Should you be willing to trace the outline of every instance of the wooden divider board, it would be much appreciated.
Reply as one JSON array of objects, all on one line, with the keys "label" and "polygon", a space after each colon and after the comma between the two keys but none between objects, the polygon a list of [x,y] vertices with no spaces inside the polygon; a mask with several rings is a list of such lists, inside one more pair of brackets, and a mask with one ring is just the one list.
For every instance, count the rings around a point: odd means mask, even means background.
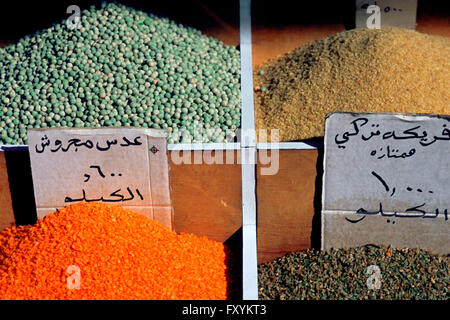
[{"label": "wooden divider board", "polygon": [[[241,172],[240,164],[208,164],[204,163],[196,164],[177,164],[178,160],[174,162],[176,150],[169,153],[170,179],[172,204],[174,209],[174,228],[176,232],[185,232],[207,237],[212,240],[224,242],[234,234],[242,225]],[[181,151],[191,159],[200,156],[203,151]],[[239,152],[238,150],[226,150],[233,153],[236,160]],[[223,162],[225,163],[227,157],[223,152]],[[218,151],[211,151],[213,157]]]},{"label": "wooden divider board", "polygon": [[11,196],[9,186],[9,182],[4,152],[0,152],[0,231],[10,226],[15,223],[14,212],[13,212]]},{"label": "wooden divider board", "polygon": [[[174,218],[174,231],[179,232],[191,233],[200,236],[205,236],[212,240],[224,242],[240,229],[242,224],[241,175],[240,164],[208,164],[204,162],[200,164],[179,164],[176,160],[175,151],[170,151],[168,155],[169,165],[169,177]],[[5,160],[5,152],[0,151],[0,231],[14,223],[14,212],[12,207],[8,176]],[[201,151],[182,151],[192,159],[202,153]],[[238,156],[238,150],[231,151],[235,160]],[[224,153],[222,162],[226,162],[226,154]],[[23,201],[35,201],[32,199],[23,199]],[[12,179],[25,178],[19,177],[9,177]],[[216,151],[210,153],[215,156]],[[25,177],[31,180],[31,176]]]},{"label": "wooden divider board", "polygon": [[[289,252],[311,248],[311,236],[313,232],[314,203],[317,159],[318,155],[317,150],[280,150],[279,170],[276,175],[261,175],[260,167],[267,167],[258,164],[256,177],[257,205],[257,227],[258,263],[270,261]],[[210,239],[223,242],[233,235],[242,225],[241,172],[240,164],[176,164],[173,160],[174,151],[170,151],[168,159],[172,203],[174,210],[174,231],[192,233],[201,236],[206,236]],[[4,152],[0,152],[0,212],[0,221],[6,221],[8,226],[15,221],[12,207],[5,161]],[[201,151],[183,151],[193,157]],[[238,152],[234,151],[236,158]]]},{"label": "wooden divider board", "polygon": [[[280,150],[279,171],[274,175],[261,175],[261,167],[268,167],[258,164],[256,177],[257,205],[257,227],[258,263],[270,261],[291,251],[306,249],[311,247],[312,224],[314,215],[314,202],[317,158],[318,154],[317,150]],[[241,172],[240,164],[178,164],[173,161],[175,151],[169,151],[169,172],[172,204],[174,209],[174,228],[176,232],[185,232],[207,237],[213,240],[224,242],[236,232],[242,225]],[[14,222],[14,217],[10,197],[6,168],[4,164],[4,152],[0,152],[0,203],[2,219]],[[193,159],[200,151],[185,151]],[[238,150],[233,151],[237,159]]]},{"label": "wooden divider board", "polygon": [[316,166],[318,155],[318,150],[279,150],[279,169],[276,175],[261,175],[261,163],[257,168],[257,182],[256,186],[257,198],[257,225],[258,263],[268,262],[293,251],[303,250],[311,247],[311,239],[313,232],[313,220],[315,211],[314,204],[316,176]]}]

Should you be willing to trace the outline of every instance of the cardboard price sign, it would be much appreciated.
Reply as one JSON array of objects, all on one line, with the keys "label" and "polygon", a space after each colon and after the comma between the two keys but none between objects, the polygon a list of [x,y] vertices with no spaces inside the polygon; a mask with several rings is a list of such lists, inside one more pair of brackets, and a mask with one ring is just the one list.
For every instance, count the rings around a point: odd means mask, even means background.
[{"label": "cardboard price sign", "polygon": [[417,0],[356,0],[355,24],[357,28],[378,28],[382,26],[389,26],[406,28],[414,30],[416,28]]},{"label": "cardboard price sign", "polygon": [[324,249],[376,244],[392,245],[396,247],[423,248],[436,252],[450,253],[450,245],[450,117],[415,115],[333,113],[326,118],[323,191],[322,198],[322,248]]},{"label": "cardboard price sign", "polygon": [[150,218],[156,220],[162,224],[172,228],[172,208],[170,200],[167,149],[167,134],[161,130],[132,128],[64,129],[52,128],[54,129],[38,129],[28,131],[29,148],[36,205],[38,218],[72,203],[82,201],[96,201],[120,205],[144,214]]}]

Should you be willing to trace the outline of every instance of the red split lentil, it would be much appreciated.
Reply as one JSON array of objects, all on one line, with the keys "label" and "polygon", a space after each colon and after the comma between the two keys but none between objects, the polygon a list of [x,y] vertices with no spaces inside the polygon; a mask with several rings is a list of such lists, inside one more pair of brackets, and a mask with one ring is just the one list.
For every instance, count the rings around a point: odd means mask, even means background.
[{"label": "red split lentil", "polygon": [[[33,225],[9,228],[0,233],[0,299],[166,299],[227,299],[227,249],[222,243],[189,234],[178,234],[141,214],[114,205],[80,202],[50,214]],[[72,285],[78,281],[79,287]],[[78,275],[72,272],[79,270]]]}]

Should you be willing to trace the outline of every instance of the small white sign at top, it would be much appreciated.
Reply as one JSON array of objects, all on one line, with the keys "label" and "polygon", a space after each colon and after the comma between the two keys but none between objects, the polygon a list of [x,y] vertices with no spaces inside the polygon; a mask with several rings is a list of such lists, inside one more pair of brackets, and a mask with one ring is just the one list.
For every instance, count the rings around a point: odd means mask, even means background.
[{"label": "small white sign at top", "polygon": [[379,28],[383,26],[389,26],[406,28],[411,29],[416,29],[417,0],[356,0],[355,24],[357,28]]}]

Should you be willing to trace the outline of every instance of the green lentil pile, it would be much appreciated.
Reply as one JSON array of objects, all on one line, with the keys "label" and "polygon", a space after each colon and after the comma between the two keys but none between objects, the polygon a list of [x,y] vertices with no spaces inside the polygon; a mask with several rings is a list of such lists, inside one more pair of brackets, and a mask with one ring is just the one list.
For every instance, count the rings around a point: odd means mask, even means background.
[{"label": "green lentil pile", "polygon": [[337,112],[388,112],[450,114],[450,38],[423,34],[412,30],[390,27],[384,27],[378,30],[362,28],[342,32],[306,45],[256,67],[254,71],[255,87],[255,123],[257,129],[279,129],[279,141],[295,141],[323,136],[326,113]]},{"label": "green lentil pile", "polygon": [[47,29],[21,39],[15,44],[0,49],[0,144],[27,144],[26,130],[30,128],[67,127],[132,126],[167,129],[170,143],[185,142],[197,142],[226,142],[240,126],[240,55],[238,50],[202,33],[195,29],[181,25],[176,22],[114,3],[103,3],[100,8],[92,7],[81,12],[80,28],[70,28],[66,20]]},{"label": "green lentil pile", "polygon": [[[401,299],[416,300],[448,300],[450,296],[449,290],[450,286],[449,264],[450,258],[444,255],[436,255],[420,249],[396,249],[388,247],[382,247],[364,246],[350,249],[332,249],[328,251],[312,250],[312,249],[288,254],[271,262],[259,265],[259,298],[264,299],[303,300],[301,299],[352,300],[382,299],[387,300]],[[368,278],[378,276],[374,270],[369,269],[370,265],[378,266],[380,273],[378,289],[374,284],[376,280]]]}]

